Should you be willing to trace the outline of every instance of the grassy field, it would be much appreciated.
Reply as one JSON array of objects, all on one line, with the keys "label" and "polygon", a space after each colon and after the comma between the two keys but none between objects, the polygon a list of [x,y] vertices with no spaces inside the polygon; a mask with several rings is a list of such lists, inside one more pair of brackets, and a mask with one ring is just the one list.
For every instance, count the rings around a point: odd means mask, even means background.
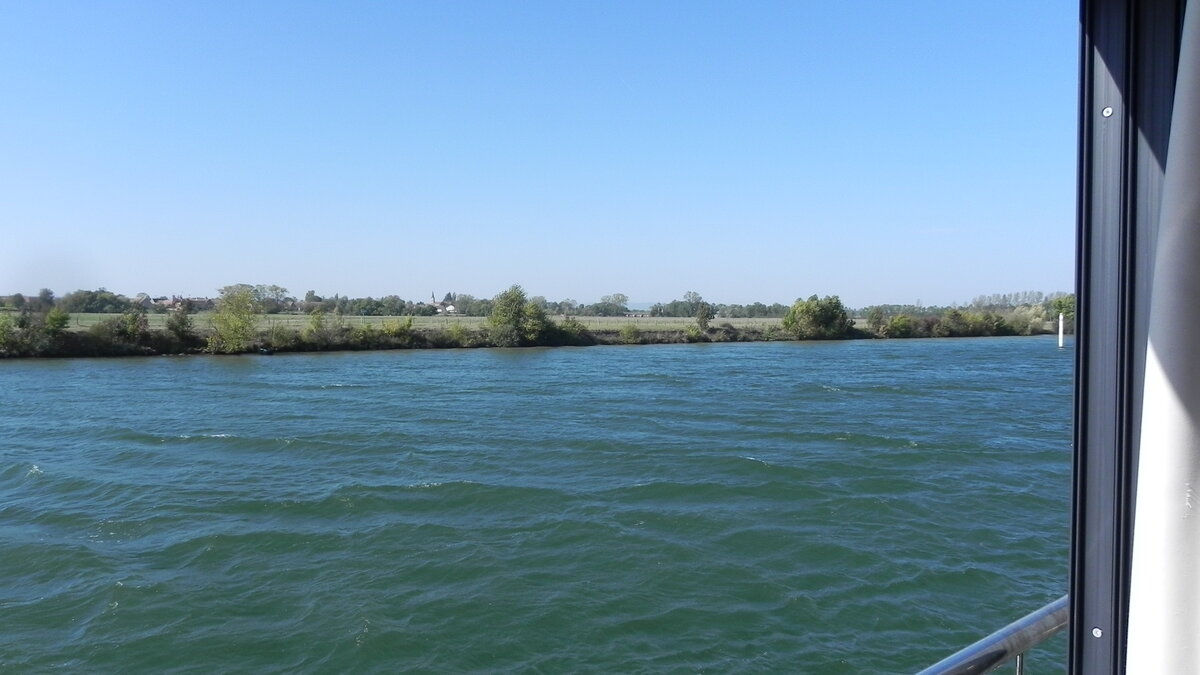
[{"label": "grassy field", "polygon": [[[683,317],[575,317],[590,330],[615,331],[626,325],[633,325],[644,331],[658,331],[683,330],[694,323],[694,319]],[[466,328],[482,327],[486,322],[486,317],[446,316],[414,317],[413,328],[446,328],[452,325],[461,325]],[[308,326],[310,319],[309,315],[286,314],[260,315],[258,328],[265,330],[275,326],[301,330]],[[711,326],[718,326],[727,322],[738,328],[762,328],[781,325],[781,318],[742,318],[726,319],[718,317],[712,321]],[[115,314],[95,314],[82,313],[70,315],[70,326],[72,330],[85,330],[105,319],[121,315]],[[368,325],[381,327],[385,321],[405,320],[407,317],[355,316],[344,316],[343,320],[348,327]],[[147,319],[152,330],[165,328],[167,314],[148,314]],[[208,329],[210,312],[201,312],[192,316],[197,328]],[[332,315],[326,315],[327,323],[334,321]],[[563,317],[550,317],[558,322]]]}]

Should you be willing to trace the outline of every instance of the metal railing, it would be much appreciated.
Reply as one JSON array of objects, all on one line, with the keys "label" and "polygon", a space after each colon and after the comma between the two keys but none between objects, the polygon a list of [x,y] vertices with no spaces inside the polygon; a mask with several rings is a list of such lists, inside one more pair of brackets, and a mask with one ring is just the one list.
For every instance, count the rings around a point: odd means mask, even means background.
[{"label": "metal railing", "polygon": [[1069,605],[1068,596],[1063,597],[1039,609],[921,671],[918,675],[961,675],[986,673],[1014,659],[1018,675],[1023,673],[1023,656],[1025,652],[1053,635],[1067,626]]}]

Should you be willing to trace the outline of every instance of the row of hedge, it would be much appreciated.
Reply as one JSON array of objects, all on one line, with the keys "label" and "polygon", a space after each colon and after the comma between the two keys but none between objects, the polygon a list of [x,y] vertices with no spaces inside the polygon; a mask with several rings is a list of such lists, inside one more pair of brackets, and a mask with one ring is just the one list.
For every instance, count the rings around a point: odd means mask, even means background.
[{"label": "row of hedge", "polygon": [[[740,328],[727,323],[705,329],[693,323],[682,330],[642,330],[632,324],[609,330],[591,330],[572,318],[544,324],[531,340],[519,343],[523,346],[568,346],[763,341],[801,339],[848,339],[988,336],[1017,334],[999,315],[955,312],[941,318],[927,317],[912,319],[901,314],[871,332],[844,323],[837,334],[798,336],[794,330],[773,326]],[[82,332],[67,331],[65,317],[34,312],[0,315],[0,357],[83,357],[216,353],[209,331],[194,328],[188,316],[172,317],[166,330],[149,329],[144,313],[132,310],[105,320]],[[411,319],[386,321],[380,326],[346,326],[338,322],[315,321],[304,330],[277,326],[258,332],[237,352],[304,352],[513,346],[512,340],[502,326],[487,325],[471,329],[458,323],[446,327],[414,328]]]}]

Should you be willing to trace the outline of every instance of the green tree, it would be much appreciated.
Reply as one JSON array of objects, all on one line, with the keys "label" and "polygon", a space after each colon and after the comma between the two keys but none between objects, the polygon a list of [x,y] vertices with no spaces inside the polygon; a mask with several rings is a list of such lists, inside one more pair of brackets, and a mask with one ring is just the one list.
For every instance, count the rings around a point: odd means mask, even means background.
[{"label": "green tree", "polygon": [[14,356],[39,356],[52,352],[55,335],[46,329],[46,315],[32,310],[28,304],[25,308],[14,317],[7,314],[2,315],[7,325],[0,328],[0,350]]},{"label": "green tree", "polygon": [[491,307],[491,300],[480,300],[469,294],[463,293],[455,294],[454,304],[458,314],[466,316],[489,316]]},{"label": "green tree", "polygon": [[619,293],[603,296],[598,303],[588,306],[589,313],[598,316],[620,316],[630,312],[627,306],[628,302],[628,298],[625,294]]},{"label": "green tree", "polygon": [[695,317],[697,327],[702,331],[708,331],[711,320],[715,318],[715,311],[710,303],[702,300],[698,302]]},{"label": "green tree", "polygon": [[17,341],[18,333],[17,328],[13,319],[9,313],[0,313],[0,356],[11,354],[16,354],[18,345]]},{"label": "green tree", "polygon": [[489,329],[493,342],[498,346],[517,346],[520,341],[520,330],[526,298],[524,290],[518,285],[514,285],[497,295],[493,300],[491,312],[488,319]]},{"label": "green tree", "polygon": [[406,303],[396,295],[389,295],[380,299],[380,308],[384,316],[399,316],[405,314],[406,307]]},{"label": "green tree", "polygon": [[309,343],[321,348],[327,347],[331,341],[331,333],[330,328],[326,320],[326,314],[319,306],[310,313],[309,323],[303,333],[304,340]]},{"label": "green tree", "polygon": [[602,296],[600,303],[612,304],[626,309],[628,302],[628,296],[622,293],[614,293],[614,294]]},{"label": "green tree", "polygon": [[253,287],[243,284],[222,288],[211,318],[212,332],[208,340],[208,349],[214,353],[238,353],[248,351],[254,339],[258,310]]},{"label": "green tree", "polygon": [[907,315],[901,314],[891,318],[878,332],[885,337],[890,338],[909,338],[914,336],[916,330],[911,318]]},{"label": "green tree", "polygon": [[364,298],[356,298],[349,301],[347,311],[350,315],[359,316],[381,316],[384,314],[383,305],[380,301],[370,297]]},{"label": "green tree", "polygon": [[867,318],[867,323],[872,332],[878,335],[883,334],[883,329],[885,325],[886,319],[884,312],[879,306],[874,306],[868,311]]},{"label": "green tree", "polygon": [[562,338],[562,343],[571,345],[590,344],[594,343],[594,337],[588,329],[583,324],[573,317],[567,316],[558,324],[558,330]]},{"label": "green tree", "polygon": [[128,299],[101,288],[95,291],[78,290],[67,294],[57,301],[56,305],[69,313],[121,313],[132,306]]},{"label": "green tree", "polygon": [[993,312],[984,312],[977,320],[976,326],[977,334],[983,336],[996,336],[1011,335],[1015,332],[1002,316]]},{"label": "green tree", "polygon": [[127,343],[135,345],[142,345],[147,339],[149,335],[149,326],[145,309],[138,307],[128,309],[119,316],[112,319],[113,323],[112,333],[121,340]]},{"label": "green tree", "polygon": [[1076,297],[1073,293],[1056,298],[1052,302],[1052,310],[1056,319],[1058,314],[1063,314],[1065,319],[1073,321],[1075,317],[1076,305]]},{"label": "green tree", "polygon": [[519,346],[540,344],[548,328],[549,323],[544,310],[537,304],[527,299],[525,292],[520,285],[514,285],[493,298],[491,312],[488,319],[488,329],[493,344],[500,346]]},{"label": "green tree", "polygon": [[957,309],[951,309],[939,319],[933,329],[933,337],[962,337],[971,335],[972,329],[972,315]]},{"label": "green tree", "polygon": [[272,314],[280,312],[287,304],[295,300],[289,296],[289,289],[276,285],[258,285],[254,287],[254,298],[259,308],[260,312]]},{"label": "green tree", "polygon": [[55,339],[62,335],[65,331],[69,323],[69,314],[58,307],[54,307],[47,312],[45,318],[44,331],[50,338]]},{"label": "green tree", "polygon": [[222,297],[226,295],[243,291],[247,291],[251,294],[251,298],[257,301],[258,297],[256,287],[249,284],[240,283],[223,287],[219,289],[219,293]]},{"label": "green tree", "polygon": [[166,329],[182,343],[186,344],[190,344],[195,341],[196,335],[193,321],[188,308],[188,304],[185,303],[169,314],[166,323]]},{"label": "green tree", "polygon": [[549,326],[549,321],[543,307],[532,301],[527,301],[522,311],[521,337],[523,344],[532,345],[540,344]]},{"label": "green tree", "polygon": [[38,304],[41,311],[47,311],[55,305],[55,295],[53,291],[47,288],[43,288],[39,290],[38,299]]},{"label": "green tree", "polygon": [[288,289],[277,285],[257,285],[255,288],[256,299],[260,301],[272,300],[281,303],[290,299]]},{"label": "green tree", "polygon": [[1014,309],[1004,320],[1014,333],[1021,335],[1032,335],[1044,332],[1044,327],[1046,320],[1044,304],[1038,304],[1022,305]]},{"label": "green tree", "polygon": [[846,310],[838,296],[828,296],[820,300],[817,295],[812,295],[809,299],[796,301],[783,319],[783,328],[799,339],[834,339],[843,338],[849,335],[852,323]]},{"label": "green tree", "polygon": [[1073,334],[1075,332],[1076,312],[1076,297],[1074,293],[1057,297],[1050,301],[1050,309],[1053,315],[1051,319],[1056,321],[1059,314],[1063,315],[1065,332]]}]

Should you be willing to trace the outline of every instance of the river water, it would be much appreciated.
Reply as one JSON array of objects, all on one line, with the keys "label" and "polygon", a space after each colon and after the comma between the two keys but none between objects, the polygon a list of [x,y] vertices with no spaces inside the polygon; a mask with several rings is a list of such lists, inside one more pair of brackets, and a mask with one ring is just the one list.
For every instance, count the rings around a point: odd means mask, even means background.
[{"label": "river water", "polygon": [[[0,670],[27,672],[794,672],[839,673],[911,672],[1065,593],[1068,551],[1072,353],[1048,338],[967,339],[680,345],[506,350],[458,350],[256,356],[0,361]],[[1062,672],[1060,639],[1030,656],[1035,672]]]}]

